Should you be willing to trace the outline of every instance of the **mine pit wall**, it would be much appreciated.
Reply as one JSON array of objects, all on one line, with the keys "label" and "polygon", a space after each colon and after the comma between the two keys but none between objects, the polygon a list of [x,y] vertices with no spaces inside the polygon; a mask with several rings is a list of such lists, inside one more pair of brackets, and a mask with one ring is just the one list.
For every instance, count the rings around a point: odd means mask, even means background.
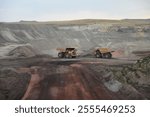
[{"label": "mine pit wall", "polygon": [[94,48],[95,47],[107,47],[119,51],[119,56],[131,56],[132,51],[141,50],[150,50],[150,45],[149,47],[150,39],[150,24],[144,24],[146,23],[140,24],[136,24],[125,22],[127,23],[121,23],[117,22],[115,23],[107,22],[109,23],[88,24],[80,25],[82,24],[66,25],[53,24],[43,23],[0,23],[0,43],[16,43],[18,44],[29,43],[36,49],[40,51],[45,54],[49,54],[55,57],[57,56],[57,53],[56,48],[60,47],[64,48],[65,47],[75,47],[80,50],[89,50]]}]

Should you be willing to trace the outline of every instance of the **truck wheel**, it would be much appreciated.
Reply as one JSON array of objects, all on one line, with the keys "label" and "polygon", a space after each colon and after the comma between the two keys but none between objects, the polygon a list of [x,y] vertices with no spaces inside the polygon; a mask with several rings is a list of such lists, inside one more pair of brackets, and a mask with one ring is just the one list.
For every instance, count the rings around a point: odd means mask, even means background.
[{"label": "truck wheel", "polygon": [[63,56],[64,56],[62,52],[59,52],[58,55],[59,58],[63,58]]},{"label": "truck wheel", "polygon": [[68,54],[65,54],[65,58],[72,58],[72,56]]},{"label": "truck wheel", "polygon": [[104,55],[104,59],[105,58],[109,59],[112,58],[112,55],[109,51],[109,53],[105,53]]},{"label": "truck wheel", "polygon": [[95,54],[96,58],[102,58],[102,57],[101,53],[97,53]]}]

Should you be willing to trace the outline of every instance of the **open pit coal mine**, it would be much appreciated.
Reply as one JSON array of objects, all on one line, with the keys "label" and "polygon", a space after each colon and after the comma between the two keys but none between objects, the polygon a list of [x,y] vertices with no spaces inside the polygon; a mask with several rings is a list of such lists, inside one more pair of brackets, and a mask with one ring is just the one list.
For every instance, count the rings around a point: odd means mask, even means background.
[{"label": "open pit coal mine", "polygon": [[60,100],[67,100],[76,99],[85,100],[83,99],[90,100],[100,100],[100,99],[104,100],[109,99],[109,100],[116,99],[150,99],[150,57],[147,57],[135,63],[135,61],[121,60],[111,59],[113,60],[90,58],[92,59],[83,58],[71,60],[69,59],[54,59],[47,57],[33,57],[26,59],[7,59],[1,60],[0,65],[1,66],[0,73],[0,99],[7,99],[40,100],[51,100],[55,99]]},{"label": "open pit coal mine", "polygon": [[[137,20],[127,20],[82,20],[58,22],[28,22],[24,21],[11,23],[0,22],[0,99],[3,100],[75,100],[128,100],[134,100],[139,99],[141,100],[150,99],[150,19]],[[66,48],[69,47],[77,48],[78,57],[69,59],[57,57],[58,52],[55,48]],[[112,59],[95,58],[92,53],[95,47],[105,47],[113,50]]]}]

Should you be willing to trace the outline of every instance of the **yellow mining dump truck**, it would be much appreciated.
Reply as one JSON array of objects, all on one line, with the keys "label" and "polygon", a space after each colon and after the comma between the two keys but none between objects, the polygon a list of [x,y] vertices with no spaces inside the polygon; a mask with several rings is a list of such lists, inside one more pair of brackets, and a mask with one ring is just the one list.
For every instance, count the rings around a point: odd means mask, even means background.
[{"label": "yellow mining dump truck", "polygon": [[107,58],[108,59],[112,58],[112,52],[115,52],[110,50],[111,49],[105,48],[97,48],[96,50],[95,48],[94,54],[95,52],[95,57],[98,58]]},{"label": "yellow mining dump truck", "polygon": [[61,58],[76,58],[77,54],[76,51],[78,51],[74,48],[65,48],[67,49],[61,48],[57,48],[57,51],[60,51],[58,53],[58,57]]}]

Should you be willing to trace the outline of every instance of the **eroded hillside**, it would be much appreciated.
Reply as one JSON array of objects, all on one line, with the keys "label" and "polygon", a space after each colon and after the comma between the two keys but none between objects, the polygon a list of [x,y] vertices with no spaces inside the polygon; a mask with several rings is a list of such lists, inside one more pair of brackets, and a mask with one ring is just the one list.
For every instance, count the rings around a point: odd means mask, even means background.
[{"label": "eroded hillside", "polygon": [[92,49],[90,48],[99,47],[107,47],[112,48],[119,51],[123,51],[122,55],[129,56],[132,51],[141,50],[148,50],[150,49],[149,45],[150,41],[150,21],[148,20],[93,20],[76,20],[78,21],[50,22],[25,22],[25,21],[14,23],[0,23],[0,40],[1,44],[4,43],[16,43],[18,44],[29,43],[35,48],[43,53],[52,55],[53,56],[57,56],[56,48],[60,47],[64,48],[65,47],[75,47],[82,51]]}]

